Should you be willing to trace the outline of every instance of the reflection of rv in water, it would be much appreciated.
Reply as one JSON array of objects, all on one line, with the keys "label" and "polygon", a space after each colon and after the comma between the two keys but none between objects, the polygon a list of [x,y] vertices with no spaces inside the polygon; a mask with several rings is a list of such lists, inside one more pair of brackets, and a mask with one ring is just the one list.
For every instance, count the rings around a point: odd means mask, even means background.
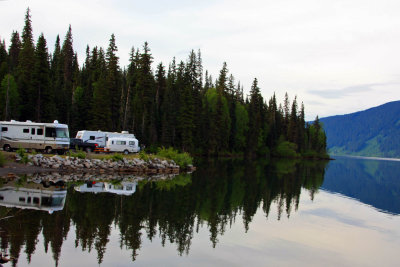
[{"label": "reflection of rv in water", "polygon": [[13,207],[23,209],[30,209],[48,211],[50,214],[56,211],[62,210],[64,207],[67,191],[64,189],[53,186],[46,188],[41,184],[31,183],[26,184],[22,186],[18,186],[13,182],[9,182],[0,188],[0,205],[7,207]]},{"label": "reflection of rv in water", "polygon": [[59,124],[57,120],[52,123],[37,123],[29,121],[21,122],[12,120],[10,121],[0,121],[0,145],[3,150],[8,151],[20,148],[40,150],[44,150],[47,154],[56,151],[61,154],[62,154],[69,149],[69,138],[68,125],[64,124]]},{"label": "reflection of rv in water", "polygon": [[106,192],[120,195],[124,195],[128,196],[133,194],[134,192],[135,194],[137,182],[122,182],[118,184],[113,184],[106,182],[94,182],[90,181],[80,186],[76,186],[74,189],[79,192],[86,193],[99,193]]}]

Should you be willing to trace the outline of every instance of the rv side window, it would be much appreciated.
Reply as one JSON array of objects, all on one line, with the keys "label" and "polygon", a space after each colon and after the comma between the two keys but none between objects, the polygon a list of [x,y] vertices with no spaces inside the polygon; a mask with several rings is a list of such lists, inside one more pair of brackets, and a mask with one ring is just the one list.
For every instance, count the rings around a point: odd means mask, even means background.
[{"label": "rv side window", "polygon": [[35,131],[36,129],[35,128],[31,128],[31,134],[34,135],[35,135]]},{"label": "rv side window", "polygon": [[1,130],[3,132],[7,132],[8,131],[8,127],[2,127]]},{"label": "rv side window", "polygon": [[135,144],[135,142],[133,141],[129,141],[129,145],[134,146]]},{"label": "rv side window", "polygon": [[55,128],[47,127],[46,126],[45,133],[45,137],[56,137],[56,130]]},{"label": "rv side window", "polygon": [[112,141],[112,144],[114,144],[114,141]]},{"label": "rv side window", "polygon": [[0,195],[0,200],[4,200],[4,197]]},{"label": "rv side window", "polygon": [[37,135],[43,135],[43,129],[37,129]]},{"label": "rv side window", "polygon": [[29,129],[23,129],[23,133],[29,133]]},{"label": "rv side window", "polygon": [[33,200],[34,205],[35,204],[39,204],[40,200],[38,197],[34,197]]},{"label": "rv side window", "polygon": [[126,145],[126,141],[116,141],[116,144],[119,145]]},{"label": "rv side window", "polygon": [[25,202],[25,198],[23,197],[19,197],[19,202]]},{"label": "rv side window", "polygon": [[95,140],[95,136],[90,136],[89,140],[90,139],[91,140]]}]

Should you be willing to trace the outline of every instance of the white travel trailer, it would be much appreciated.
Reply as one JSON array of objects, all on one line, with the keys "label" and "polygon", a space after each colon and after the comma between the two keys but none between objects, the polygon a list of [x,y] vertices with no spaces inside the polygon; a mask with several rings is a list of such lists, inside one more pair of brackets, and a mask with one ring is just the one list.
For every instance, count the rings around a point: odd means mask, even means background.
[{"label": "white travel trailer", "polygon": [[96,143],[100,147],[105,147],[109,138],[116,137],[124,137],[135,138],[134,134],[130,134],[130,133],[126,131],[122,131],[121,133],[115,132],[104,132],[99,130],[97,131],[82,130],[77,132],[76,137],[78,139],[82,139],[82,142],[92,143]]},{"label": "white travel trailer", "polygon": [[84,193],[95,193],[93,194],[102,193],[111,193],[120,195],[124,195],[128,196],[133,194],[136,190],[136,187],[137,183],[135,182],[122,182],[119,184],[114,185],[110,183],[106,182],[92,182],[90,181],[80,186],[76,186],[74,189],[79,192]]},{"label": "white travel trailer", "polygon": [[28,149],[43,150],[47,153],[51,153],[55,151],[62,154],[69,149],[69,136],[68,125],[64,124],[60,124],[56,119],[53,123],[37,123],[30,121],[21,122],[12,120],[10,121],[0,121],[0,147],[7,151],[20,148]]},{"label": "white travel trailer", "polygon": [[45,188],[40,184],[27,184],[21,187],[13,183],[2,186],[4,187],[0,188],[0,206],[10,207],[14,207],[22,209],[26,209],[41,210],[46,211],[51,214],[55,211],[61,211],[64,207],[65,201],[67,193],[67,190],[59,188],[53,186],[49,188]]},{"label": "white travel trailer", "polygon": [[137,139],[136,138],[122,137],[113,137],[108,139],[107,144],[105,148],[105,151],[110,152],[123,152],[124,154],[135,153],[139,152],[140,150],[139,143]]},{"label": "white travel trailer", "polygon": [[133,194],[136,190],[137,182],[122,182],[119,184],[113,184],[105,182],[104,184],[105,186],[105,192],[113,193],[116,194],[120,195],[124,195],[128,196]]}]

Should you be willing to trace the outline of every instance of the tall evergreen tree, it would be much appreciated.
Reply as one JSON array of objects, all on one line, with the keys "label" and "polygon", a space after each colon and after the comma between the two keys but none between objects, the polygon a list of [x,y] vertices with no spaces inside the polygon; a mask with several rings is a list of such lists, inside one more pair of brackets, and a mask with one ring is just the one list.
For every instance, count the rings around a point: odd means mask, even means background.
[{"label": "tall evergreen tree", "polygon": [[8,51],[9,57],[8,63],[10,72],[12,75],[16,75],[17,73],[17,69],[19,62],[19,56],[22,46],[22,45],[19,34],[17,31],[13,31],[11,39],[11,44]]},{"label": "tall evergreen tree", "polygon": [[34,110],[35,104],[35,100],[33,96],[32,71],[34,67],[35,62],[34,49],[34,44],[32,30],[30,10],[28,7],[25,17],[25,25],[23,29],[22,36],[22,47],[19,55],[17,82],[18,86],[19,94],[21,98],[21,103],[25,103],[22,107],[20,119],[24,120],[31,119],[33,114],[35,114]]},{"label": "tall evergreen tree", "polygon": [[32,75],[33,85],[34,90],[33,93],[34,99],[36,100],[34,117],[35,121],[42,122],[48,122],[56,118],[56,109],[54,101],[54,96],[50,81],[50,72],[49,57],[48,53],[47,44],[43,34],[41,34],[38,39],[35,51],[35,63]]},{"label": "tall evergreen tree", "polygon": [[106,59],[107,73],[105,83],[106,88],[109,92],[109,99],[111,114],[111,120],[112,124],[110,128],[112,131],[116,131],[120,130],[119,120],[120,114],[121,96],[122,82],[121,84],[120,72],[118,62],[119,59],[116,54],[118,50],[115,42],[115,38],[114,34],[112,34],[109,42],[109,46],[106,53]]}]

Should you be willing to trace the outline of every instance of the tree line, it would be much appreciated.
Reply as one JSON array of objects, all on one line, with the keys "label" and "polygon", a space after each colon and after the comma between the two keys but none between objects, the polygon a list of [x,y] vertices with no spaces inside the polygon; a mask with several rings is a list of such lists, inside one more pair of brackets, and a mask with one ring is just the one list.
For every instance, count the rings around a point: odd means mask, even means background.
[{"label": "tree line", "polygon": [[243,87],[228,71],[226,62],[215,81],[208,72],[203,69],[201,52],[192,50],[186,61],[177,62],[174,58],[167,67],[160,63],[152,70],[153,58],[148,43],[144,43],[142,49],[132,47],[128,66],[121,68],[117,54],[118,50],[114,34],[111,35],[107,49],[87,46],[85,61],[81,66],[78,62],[78,56],[73,47],[72,31],[70,26],[62,42],[57,35],[53,53],[49,53],[45,37],[42,33],[35,44],[33,37],[30,11],[28,7],[25,17],[25,24],[21,36],[17,31],[13,31],[8,49],[4,40],[0,40],[0,79],[1,83],[0,98],[0,119],[30,120],[40,122],[47,122],[55,120],[68,124],[73,135],[77,130],[129,131],[135,133],[140,142],[148,147],[171,146],[181,150],[199,154],[216,155],[240,153],[250,156],[271,154],[296,156],[300,154],[313,155],[326,153],[326,137],[318,118],[311,124],[305,122],[303,102],[299,107],[296,97],[291,103],[286,93],[283,104],[277,104],[275,93],[268,101],[261,95],[257,80],[253,81],[249,96],[244,96]]}]

